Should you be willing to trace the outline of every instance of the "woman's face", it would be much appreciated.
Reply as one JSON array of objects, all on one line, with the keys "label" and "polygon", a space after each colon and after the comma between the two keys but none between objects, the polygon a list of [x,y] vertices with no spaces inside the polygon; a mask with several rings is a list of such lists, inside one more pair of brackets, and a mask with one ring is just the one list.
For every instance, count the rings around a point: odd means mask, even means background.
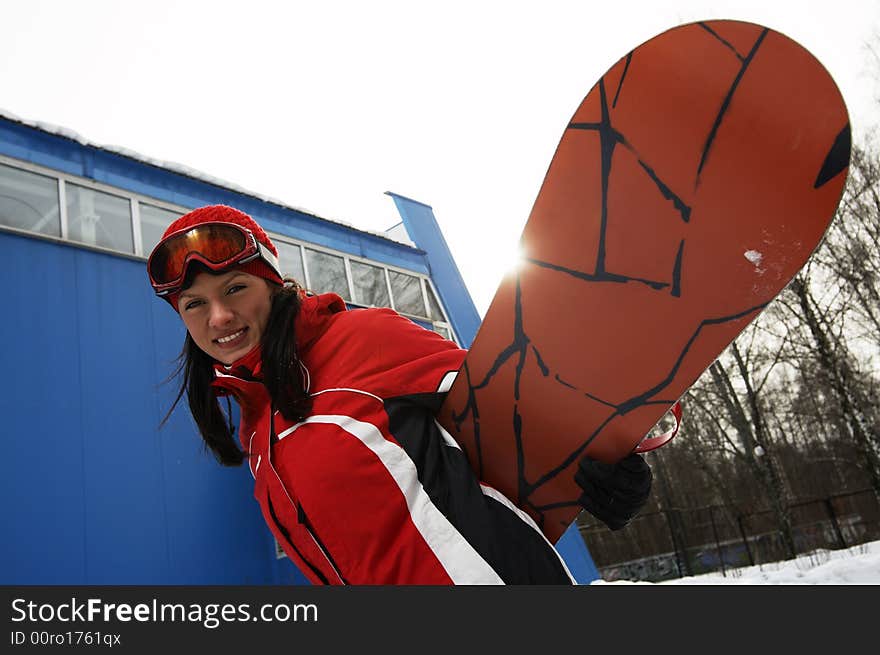
[{"label": "woman's face", "polygon": [[265,279],[237,270],[216,275],[202,272],[195,275],[192,285],[179,294],[178,306],[182,320],[197,346],[215,360],[228,365],[239,359],[259,344],[268,321],[271,305],[272,289]]}]

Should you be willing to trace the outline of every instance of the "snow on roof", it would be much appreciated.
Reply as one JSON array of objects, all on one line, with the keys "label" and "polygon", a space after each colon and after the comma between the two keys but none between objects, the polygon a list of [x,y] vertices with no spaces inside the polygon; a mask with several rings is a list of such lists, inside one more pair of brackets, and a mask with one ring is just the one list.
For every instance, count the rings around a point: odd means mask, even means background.
[{"label": "snow on roof", "polygon": [[74,141],[82,145],[99,149],[198,180],[287,209],[293,210],[349,229],[379,237],[393,242],[411,247],[416,247],[407,236],[389,231],[380,232],[359,228],[345,221],[327,218],[305,209],[293,206],[278,199],[246,189],[236,184],[210,175],[182,164],[156,159],[124,147],[94,143],[73,130],[41,121],[28,120],[0,107],[0,117],[15,122]]}]

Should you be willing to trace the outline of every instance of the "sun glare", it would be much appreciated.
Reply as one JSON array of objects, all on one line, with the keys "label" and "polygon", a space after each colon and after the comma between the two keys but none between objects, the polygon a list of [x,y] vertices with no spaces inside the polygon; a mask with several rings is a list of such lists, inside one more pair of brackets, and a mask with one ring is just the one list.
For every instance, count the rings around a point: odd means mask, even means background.
[{"label": "sun glare", "polygon": [[519,271],[525,263],[527,256],[526,249],[521,243],[517,243],[506,255],[504,265],[505,275],[513,274]]}]

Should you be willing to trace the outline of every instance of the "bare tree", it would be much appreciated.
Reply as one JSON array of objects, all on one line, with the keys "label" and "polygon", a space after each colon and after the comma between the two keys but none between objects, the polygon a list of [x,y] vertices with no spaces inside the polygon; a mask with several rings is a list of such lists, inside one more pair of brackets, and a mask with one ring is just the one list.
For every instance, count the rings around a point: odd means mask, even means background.
[{"label": "bare tree", "polygon": [[833,333],[811,295],[808,284],[809,278],[806,272],[797,276],[789,287],[797,302],[797,306],[814,342],[814,355],[825,376],[830,390],[836,398],[845,427],[852,438],[863,460],[862,465],[869,476],[876,493],[880,496],[880,435],[876,422],[872,420],[867,391],[859,382],[861,376],[856,375],[852,365],[852,357],[843,341]]},{"label": "bare tree", "polygon": [[766,421],[760,400],[751,381],[751,374],[735,342],[730,349],[736,363],[737,370],[743,391],[738,393],[727,370],[719,360],[711,365],[709,372],[725,408],[738,441],[734,446],[740,453],[740,461],[747,466],[763,489],[768,503],[777,518],[783,540],[791,558],[797,555],[788,503],[789,494],[778,467],[774,461]]}]

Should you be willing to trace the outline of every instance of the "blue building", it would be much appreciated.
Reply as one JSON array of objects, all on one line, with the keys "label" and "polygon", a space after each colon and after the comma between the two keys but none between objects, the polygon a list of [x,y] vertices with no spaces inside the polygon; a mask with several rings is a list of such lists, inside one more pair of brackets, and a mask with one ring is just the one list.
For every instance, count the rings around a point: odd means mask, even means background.
[{"label": "blue building", "polygon": [[[0,334],[5,379],[0,397],[5,468],[0,480],[0,514],[5,534],[0,547],[0,584],[306,584],[305,578],[278,549],[253,499],[249,469],[220,467],[204,449],[187,410],[181,405],[161,430],[159,426],[176,395],[175,383],[163,383],[173,371],[184,336],[183,326],[166,304],[154,296],[146,280],[145,258],[170,222],[192,208],[208,204],[230,204],[250,214],[267,230],[280,252],[281,267],[316,292],[338,292],[352,307],[391,306],[417,323],[468,347],[481,322],[429,206],[391,193],[402,222],[383,235],[360,230],[255,195],[192,171],[161,165],[135,154],[96,146],[65,131],[0,115],[0,276],[6,291]],[[579,533],[569,530],[557,546],[580,583],[599,577]]]}]

